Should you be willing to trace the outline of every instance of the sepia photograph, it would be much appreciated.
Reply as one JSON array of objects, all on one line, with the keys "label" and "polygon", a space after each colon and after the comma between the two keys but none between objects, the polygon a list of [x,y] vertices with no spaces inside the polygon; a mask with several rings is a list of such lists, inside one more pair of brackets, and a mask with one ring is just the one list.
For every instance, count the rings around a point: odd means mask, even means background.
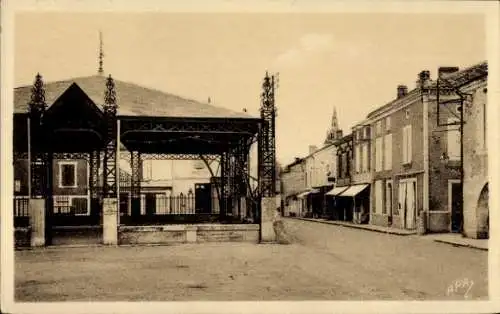
[{"label": "sepia photograph", "polygon": [[[5,296],[5,274],[13,271],[12,303],[19,304],[129,302],[215,301],[443,301],[487,302],[492,299],[489,251],[490,231],[498,222],[489,221],[493,208],[490,191],[495,151],[496,111],[489,102],[499,87],[488,83],[491,58],[499,54],[491,51],[491,14],[499,5],[480,1],[459,10],[459,2],[451,1],[440,10],[412,10],[415,6],[399,4],[399,10],[371,10],[299,10],[291,0],[280,10],[192,10],[122,10],[78,9],[10,10],[6,38],[5,5],[14,1],[2,1],[2,53],[10,53],[9,59],[2,55],[2,122],[9,120],[9,134],[2,134],[2,160],[3,181],[2,228],[12,241],[10,248],[2,240],[2,292]],[[14,264],[5,269],[7,250]]]}]

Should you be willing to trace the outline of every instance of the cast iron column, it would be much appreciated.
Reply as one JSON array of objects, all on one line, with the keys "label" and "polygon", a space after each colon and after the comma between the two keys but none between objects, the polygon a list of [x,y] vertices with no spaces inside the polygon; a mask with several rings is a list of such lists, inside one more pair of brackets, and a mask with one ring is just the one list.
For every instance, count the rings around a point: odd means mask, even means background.
[{"label": "cast iron column", "polygon": [[32,90],[31,100],[28,107],[29,113],[29,136],[30,166],[31,176],[30,180],[31,188],[31,198],[44,198],[47,192],[46,185],[47,156],[45,152],[43,131],[42,124],[42,118],[47,107],[45,100],[45,93],[43,81],[41,75],[37,74]]},{"label": "cast iron column", "polygon": [[140,185],[142,177],[142,168],[141,155],[139,151],[130,151],[131,156],[130,161],[132,174],[131,175],[131,213],[133,217],[141,216],[141,200]]},{"label": "cast iron column", "polygon": [[50,214],[53,210],[52,206],[51,187],[51,180],[47,178],[52,175],[52,162],[48,162],[47,145],[47,140],[44,135],[44,129],[42,125],[42,120],[47,106],[45,102],[45,93],[44,86],[41,75],[37,74],[32,90],[31,100],[28,106],[28,136],[29,177],[29,194],[30,192],[29,210],[31,233],[31,246],[43,246],[50,243],[51,224],[50,223]]},{"label": "cast iron column", "polygon": [[98,217],[100,208],[99,203],[100,201],[99,181],[100,154],[100,151],[91,151],[89,160],[90,170],[90,178],[89,182],[90,188],[91,202],[90,215],[93,217]]},{"label": "cast iron column", "polygon": [[116,115],[117,111],[116,96],[115,85],[113,79],[109,76],[106,82],[106,86],[104,110],[106,125],[106,137],[104,150],[103,173],[103,193],[105,198],[117,198],[117,179],[116,169],[117,159],[116,153],[117,143],[117,119]]}]

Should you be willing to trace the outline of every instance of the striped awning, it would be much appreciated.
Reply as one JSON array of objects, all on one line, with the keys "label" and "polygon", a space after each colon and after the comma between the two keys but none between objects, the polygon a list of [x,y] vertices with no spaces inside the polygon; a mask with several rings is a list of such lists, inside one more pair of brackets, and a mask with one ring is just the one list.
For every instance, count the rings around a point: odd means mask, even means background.
[{"label": "striped awning", "polygon": [[361,184],[357,185],[354,185],[350,186],[347,190],[341,193],[340,196],[350,197],[354,197],[355,196],[361,192],[369,186],[369,184]]},{"label": "striped awning", "polygon": [[317,189],[311,189],[313,190],[308,190],[301,193],[297,195],[297,198],[303,198],[310,194],[313,194],[321,192]]},{"label": "striped awning", "polygon": [[350,187],[346,186],[342,186],[340,187],[336,187],[332,189],[326,193],[324,194],[330,196],[335,196],[339,195],[343,192],[347,190]]}]

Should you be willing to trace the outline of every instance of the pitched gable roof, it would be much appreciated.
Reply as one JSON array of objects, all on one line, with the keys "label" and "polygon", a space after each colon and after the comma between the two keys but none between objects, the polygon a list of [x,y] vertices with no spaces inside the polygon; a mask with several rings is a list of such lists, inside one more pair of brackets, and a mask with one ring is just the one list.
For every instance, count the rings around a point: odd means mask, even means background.
[{"label": "pitched gable roof", "polygon": [[[115,79],[118,109],[118,115],[129,116],[183,117],[202,118],[256,118],[243,112],[238,112],[208,104],[180,97],[172,94],[126,82]],[[96,76],[81,77],[65,80],[45,83],[45,94],[47,106],[51,106],[74,82],[80,87],[98,107],[102,108],[104,101],[104,94],[106,86],[106,77],[95,75]],[[14,113],[25,113],[31,96],[31,85],[15,88],[14,95]]]},{"label": "pitched gable roof", "polygon": [[[444,79],[454,88],[460,88],[476,80],[478,80],[488,75],[488,64],[485,60],[483,62],[473,65],[451,74],[447,75]],[[409,92],[403,97],[394,99],[386,104],[374,110],[367,115],[367,119],[371,118],[376,115],[382,113],[386,111],[397,104],[406,102],[409,99],[416,96],[420,93],[420,88],[416,87]],[[437,87],[437,80],[432,80],[426,88],[435,90]]]}]

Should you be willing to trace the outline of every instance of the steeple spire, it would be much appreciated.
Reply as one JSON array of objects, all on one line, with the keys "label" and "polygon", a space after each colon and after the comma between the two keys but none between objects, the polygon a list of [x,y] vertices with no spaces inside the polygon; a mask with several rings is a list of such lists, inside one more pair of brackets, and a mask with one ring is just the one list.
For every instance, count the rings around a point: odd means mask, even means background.
[{"label": "steeple spire", "polygon": [[99,41],[100,45],[99,50],[99,64],[98,73],[99,75],[103,75],[104,74],[103,65],[103,59],[104,55],[103,48],[103,44],[102,31],[99,31]]},{"label": "steeple spire", "polygon": [[332,142],[338,139],[339,136],[341,136],[341,131],[339,130],[336,107],[334,107],[333,110],[330,128],[328,129],[326,138],[325,140],[325,144],[331,143]]},{"label": "steeple spire", "polygon": [[336,131],[338,130],[338,126],[337,115],[336,107],[334,107],[333,110],[331,125],[332,131]]}]

